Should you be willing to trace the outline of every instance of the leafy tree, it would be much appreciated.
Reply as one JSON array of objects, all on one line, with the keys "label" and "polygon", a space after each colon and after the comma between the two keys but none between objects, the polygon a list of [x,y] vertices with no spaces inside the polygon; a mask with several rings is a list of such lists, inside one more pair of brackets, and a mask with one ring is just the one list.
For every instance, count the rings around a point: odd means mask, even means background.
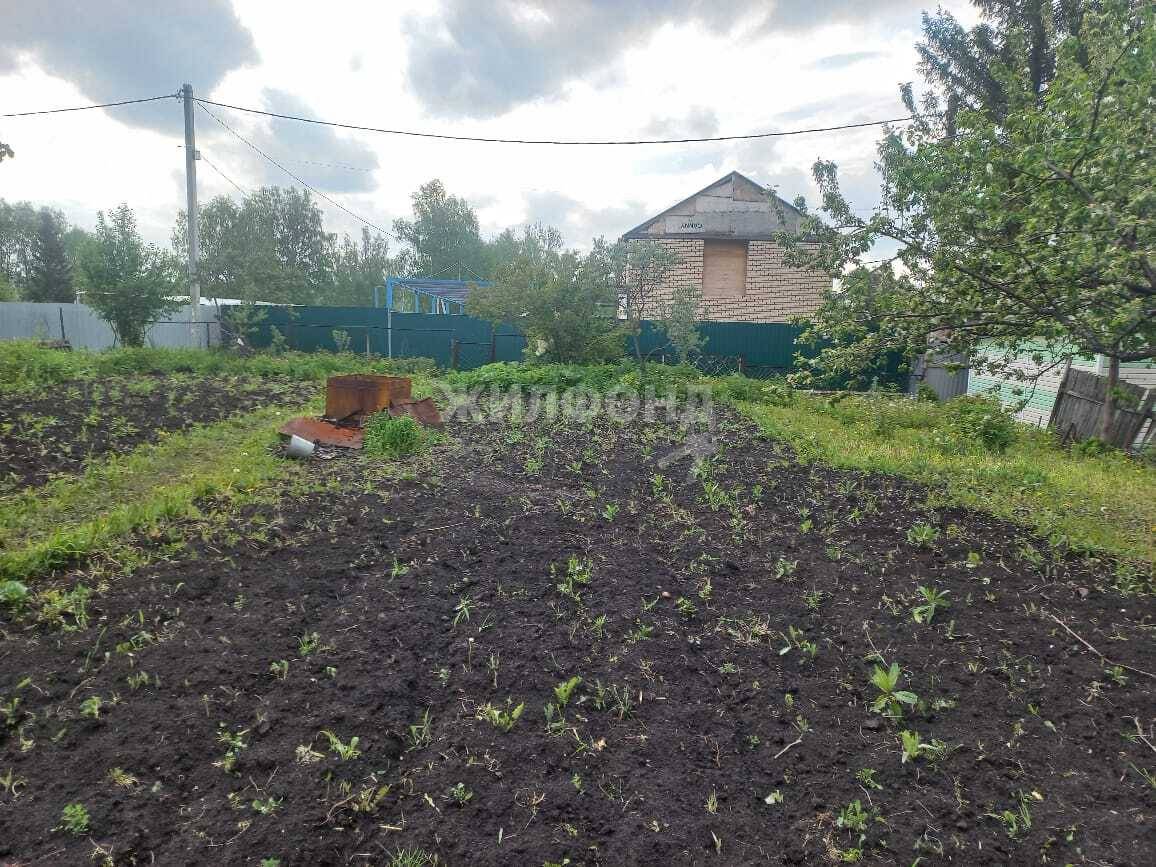
[{"label": "leafy tree", "polygon": [[[868,219],[857,218],[840,192],[835,164],[819,161],[814,170],[829,223],[810,218],[803,230],[821,241],[815,257],[795,246],[790,257],[843,274],[881,237],[897,242],[901,272],[888,278],[887,294],[873,311],[879,326],[869,339],[836,342],[820,356],[828,371],[852,370],[881,348],[926,349],[930,335],[941,351],[972,352],[973,365],[1010,372],[1015,355],[1044,342],[1057,360],[1100,353],[1109,359],[1108,394],[1099,430],[1105,438],[1114,418],[1119,363],[1152,357],[1156,350],[1156,267],[1151,259],[1156,240],[1152,217],[1156,182],[1151,133],[1151,96],[1156,85],[1156,31],[1151,20],[1133,16],[1122,0],[1085,14],[1080,37],[1059,44],[1055,76],[1038,104],[1027,64],[1014,64],[1000,74],[1011,105],[1002,119],[980,111],[961,111],[954,137],[946,140],[935,118],[922,118],[902,135],[891,131],[879,146],[885,208]],[[828,340],[847,334],[846,310],[828,303],[817,314],[807,336]],[[849,305],[859,327],[867,327],[861,297]]]},{"label": "leafy tree", "polygon": [[466,313],[494,322],[516,324],[526,336],[531,352],[549,361],[591,363],[617,358],[623,354],[623,333],[613,315],[616,296],[615,268],[610,247],[601,239],[596,240],[587,256],[564,248],[563,239],[556,229],[540,226],[525,228],[512,257],[496,271],[492,285],[475,287],[467,300]]},{"label": "leafy tree", "polygon": [[[1011,100],[1002,70],[1021,63],[1026,79],[1023,85],[1031,94],[1042,95],[1055,75],[1057,48],[1062,40],[1079,36],[1086,11],[1102,5],[1088,0],[973,0],[983,16],[981,23],[968,31],[946,10],[923,14],[923,39],[916,47],[920,60],[919,69],[933,89],[934,101],[925,102],[925,114],[943,109],[949,135],[959,110],[982,110],[1000,119],[1008,112]],[[909,88],[903,93],[910,104],[912,95]]]},{"label": "leafy tree", "polygon": [[11,147],[6,143],[0,141],[0,163],[6,158],[13,158],[15,154]]},{"label": "leafy tree", "polygon": [[84,289],[84,301],[109,323],[118,341],[125,346],[143,346],[148,326],[164,315],[182,306],[184,300],[176,296],[181,268],[176,257],[152,245],[145,245],[138,232],[134,213],[125,203],[107,213],[99,212],[94,237],[82,250],[79,263],[79,276]]},{"label": "leafy tree", "polygon": [[398,238],[409,246],[399,263],[406,276],[420,276],[443,279],[483,278],[487,276],[487,259],[476,215],[467,201],[448,193],[440,180],[435,179],[423,184],[412,196],[413,220],[399,219],[394,221],[394,231]]},{"label": "leafy tree", "polygon": [[32,252],[28,282],[23,294],[26,300],[44,302],[72,302],[75,297],[72,276],[72,268],[65,245],[63,217],[48,208],[42,208],[39,214],[39,224],[35,246]]},{"label": "leafy tree", "polygon": [[334,263],[333,285],[324,299],[325,303],[353,306],[367,306],[372,304],[374,286],[383,286],[388,271],[393,270],[394,264],[389,255],[389,244],[386,238],[379,234],[371,234],[368,228],[362,228],[360,242],[356,242],[346,235],[335,252]]},{"label": "leafy tree", "polygon": [[5,274],[0,273],[0,301],[11,301],[18,300],[19,293],[14,285],[10,281]]},{"label": "leafy tree", "polygon": [[[203,295],[253,301],[308,304],[327,298],[333,286],[333,236],[324,230],[321,211],[308,191],[292,188],[266,187],[246,196],[240,204],[225,195],[214,198],[200,212],[200,247],[199,278]],[[180,212],[172,239],[174,251],[182,257],[187,246],[187,215]]]},{"label": "leafy tree", "polygon": [[686,308],[689,301],[697,309],[699,299],[690,297],[684,292],[673,293],[669,285],[669,276],[678,263],[677,255],[655,241],[621,242],[614,247],[612,258],[615,265],[615,278],[619,291],[619,308],[639,365],[644,367],[646,358],[642,351],[640,338],[643,320],[665,321],[676,298],[680,298],[681,314],[685,322],[675,327],[679,340],[687,341],[691,336],[685,327]]},{"label": "leafy tree", "polygon": [[703,337],[699,327],[699,314],[702,298],[701,288],[694,285],[681,285],[673,288],[670,297],[664,306],[663,317],[658,321],[660,326],[677,353],[680,363],[686,364],[690,353],[701,350],[703,343]]},{"label": "leafy tree", "polygon": [[0,271],[12,286],[21,291],[27,285],[32,272],[40,220],[37,209],[29,202],[8,203],[0,198]]}]

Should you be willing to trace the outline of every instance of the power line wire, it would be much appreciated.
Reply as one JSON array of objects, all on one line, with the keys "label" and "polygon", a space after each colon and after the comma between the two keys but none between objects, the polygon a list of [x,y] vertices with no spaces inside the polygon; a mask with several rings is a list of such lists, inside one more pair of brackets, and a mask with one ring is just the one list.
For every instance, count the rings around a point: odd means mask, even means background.
[{"label": "power line wire", "polygon": [[243,136],[205,107],[200,100],[196,100],[200,109],[239,140],[305,188],[365,225],[393,238],[399,242],[404,243],[401,238],[357,214],[339,202],[312,186]]},{"label": "power line wire", "polygon": [[537,145],[584,146],[614,146],[704,143],[751,140],[863,128],[912,120],[915,116],[910,116],[823,127],[721,136],[656,139],[608,140],[528,139],[461,135],[400,129],[383,128],[311,118],[262,110],[194,97],[197,103],[268,117],[336,128],[401,136],[458,141],[490,143]]},{"label": "power line wire", "polygon": [[198,158],[203,161],[218,175],[234,187],[243,196],[247,196],[249,191],[241,187],[238,183],[234,181],[219,168],[198,148]]},{"label": "power line wire", "polygon": [[133,99],[97,104],[19,112],[15,112],[0,114],[0,117],[12,118],[54,114],[117,107],[129,105],[153,102],[166,99],[173,99],[179,94],[165,94],[146,98]]}]

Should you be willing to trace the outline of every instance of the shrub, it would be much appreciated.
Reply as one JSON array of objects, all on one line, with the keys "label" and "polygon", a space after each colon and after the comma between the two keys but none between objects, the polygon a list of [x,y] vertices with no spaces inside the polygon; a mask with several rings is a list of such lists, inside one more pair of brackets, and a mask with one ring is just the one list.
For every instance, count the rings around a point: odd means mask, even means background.
[{"label": "shrub", "polygon": [[939,397],[935,389],[925,382],[921,382],[917,388],[916,395],[917,400],[935,403],[939,402]]},{"label": "shrub", "polygon": [[409,416],[391,417],[386,411],[373,416],[365,426],[363,450],[368,454],[381,457],[398,458],[415,453],[424,445],[425,439],[424,431],[418,422]]},{"label": "shrub", "polygon": [[997,399],[970,395],[956,398],[943,405],[943,423],[936,439],[942,448],[949,451],[967,451],[977,449],[1002,454],[1016,439],[1016,422]]},{"label": "shrub", "polygon": [[13,608],[17,608],[25,603],[29,594],[28,587],[19,581],[11,580],[0,581],[0,605],[8,606]]}]

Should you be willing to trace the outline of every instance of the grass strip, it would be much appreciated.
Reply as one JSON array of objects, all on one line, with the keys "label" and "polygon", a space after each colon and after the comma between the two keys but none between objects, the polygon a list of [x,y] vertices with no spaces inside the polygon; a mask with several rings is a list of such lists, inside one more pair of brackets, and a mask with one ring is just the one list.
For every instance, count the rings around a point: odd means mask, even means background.
[{"label": "grass strip", "polygon": [[237,501],[288,471],[291,465],[269,448],[277,442],[277,428],[291,415],[304,411],[300,408],[269,407],[163,437],[159,442],[91,464],[83,475],[58,479],[41,488],[0,499],[0,579],[28,579],[114,549],[120,541],[133,534],[150,531],[168,522],[199,517],[197,502],[209,497]]},{"label": "grass strip", "polygon": [[376,357],[369,359],[354,353],[305,352],[261,353],[245,356],[219,350],[168,348],[119,348],[100,351],[78,350],[68,352],[40,347],[31,341],[0,341],[0,393],[21,393],[72,380],[102,379],[107,377],[178,373],[205,376],[244,375],[285,378],[303,381],[316,381],[335,374],[372,372],[399,375],[432,373],[437,368],[433,360],[417,358],[391,359]]},{"label": "grass strip", "polygon": [[[1031,528],[1053,541],[1091,552],[1102,552],[1148,563],[1150,570],[1156,561],[1156,469],[1118,453],[1081,457],[1058,447],[1048,433],[1024,426],[1006,453],[944,454],[926,429],[898,427],[878,434],[866,414],[857,417],[846,405],[834,412],[827,409],[822,398],[800,395],[786,407],[738,400],[735,405],[768,435],[789,442],[803,462],[819,461],[831,466],[905,476],[928,484],[934,490],[932,503],[962,506],[991,514]],[[912,411],[937,412],[935,403],[919,407],[912,402]]]}]

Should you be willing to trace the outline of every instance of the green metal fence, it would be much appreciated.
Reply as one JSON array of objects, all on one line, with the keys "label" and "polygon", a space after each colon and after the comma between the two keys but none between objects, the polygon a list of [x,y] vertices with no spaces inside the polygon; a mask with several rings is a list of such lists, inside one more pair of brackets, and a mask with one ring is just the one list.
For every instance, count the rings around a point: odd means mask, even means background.
[{"label": "green metal fence", "polygon": [[272,345],[275,334],[280,334],[288,348],[301,351],[335,351],[339,349],[390,357],[430,357],[443,367],[473,368],[495,361],[516,361],[521,359],[526,340],[516,329],[505,325],[494,328],[488,322],[464,315],[406,313],[390,312],[381,308],[351,307],[289,307],[270,306],[261,308],[261,319],[248,330],[248,342],[259,349]]},{"label": "green metal fence", "polygon": [[[515,327],[504,325],[494,329],[488,322],[461,314],[391,313],[383,308],[351,307],[260,307],[260,321],[250,327],[247,340],[258,349],[270,346],[276,330],[290,349],[308,351],[345,349],[390,357],[427,357],[448,368],[471,369],[495,361],[517,361],[522,359],[527,340]],[[704,322],[699,327],[704,340],[702,350],[690,360],[708,374],[742,373],[757,378],[787,374],[795,369],[795,353],[803,349],[795,344],[802,327],[778,323]],[[651,360],[673,362],[678,358],[658,324],[645,321],[640,340],[642,350]],[[899,381],[899,359],[888,370]],[[632,342],[627,351],[633,353]]]}]

